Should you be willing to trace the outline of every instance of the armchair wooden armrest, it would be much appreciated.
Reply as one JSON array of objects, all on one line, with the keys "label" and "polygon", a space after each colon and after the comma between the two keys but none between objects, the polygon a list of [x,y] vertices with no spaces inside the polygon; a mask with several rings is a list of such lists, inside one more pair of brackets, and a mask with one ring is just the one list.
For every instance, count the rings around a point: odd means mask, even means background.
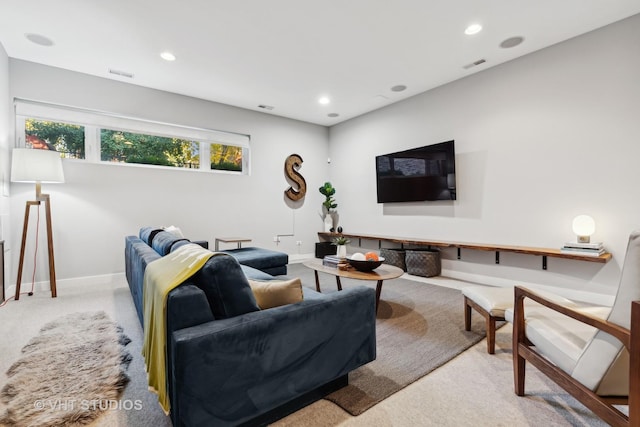
[{"label": "armchair wooden armrest", "polygon": [[514,329],[516,324],[522,326],[524,335],[524,299],[528,298],[544,306],[574,319],[608,333],[616,338],[624,345],[627,350],[630,350],[630,330],[601,318],[577,311],[569,307],[558,304],[531,290],[520,286],[516,286],[514,294],[514,321],[513,319]]},{"label": "armchair wooden armrest", "polygon": [[[640,426],[640,301],[631,301],[631,328],[628,329],[604,319],[589,315],[551,301],[529,289],[516,286],[514,293],[513,348],[514,378],[515,393],[520,396],[524,396],[525,372],[525,363],[528,361],[605,421],[614,426]],[[550,309],[605,332],[618,339],[630,354],[629,377],[629,392],[628,397],[603,397],[581,383],[559,367],[551,360],[538,352],[534,344],[529,341],[526,334],[524,298],[528,298]],[[630,410],[628,416],[612,405],[628,405]]]}]

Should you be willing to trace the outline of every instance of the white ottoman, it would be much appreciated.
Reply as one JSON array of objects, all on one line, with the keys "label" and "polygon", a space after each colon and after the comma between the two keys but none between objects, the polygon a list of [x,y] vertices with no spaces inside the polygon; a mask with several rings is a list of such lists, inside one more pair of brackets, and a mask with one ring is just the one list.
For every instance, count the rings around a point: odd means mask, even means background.
[{"label": "white ottoman", "polygon": [[462,294],[464,295],[465,313],[465,330],[469,331],[471,328],[471,309],[473,308],[485,318],[486,322],[487,346],[487,350],[489,354],[495,354],[495,326],[496,320],[505,320],[505,310],[513,307],[514,303],[514,287],[496,287],[477,285],[462,288]]}]

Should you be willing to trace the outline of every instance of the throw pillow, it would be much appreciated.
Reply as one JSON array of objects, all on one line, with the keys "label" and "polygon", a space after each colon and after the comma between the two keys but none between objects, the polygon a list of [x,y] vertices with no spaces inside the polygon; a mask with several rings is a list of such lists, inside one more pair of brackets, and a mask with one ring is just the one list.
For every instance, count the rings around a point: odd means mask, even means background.
[{"label": "throw pillow", "polygon": [[180,228],[179,228],[172,225],[167,227],[166,228],[165,226],[164,231],[174,234],[176,237],[181,238],[185,238]]},{"label": "throw pillow", "polygon": [[217,320],[232,317],[259,310],[258,306],[247,280],[237,260],[228,254],[218,254],[210,258],[199,272],[192,276],[192,282],[204,291],[214,316]]},{"label": "throw pillow", "polygon": [[164,256],[170,253],[173,246],[176,243],[183,240],[188,240],[186,239],[177,237],[176,235],[165,231],[161,231],[155,235],[151,245],[153,249],[157,252],[162,256]]},{"label": "throw pillow", "polygon": [[296,278],[288,280],[277,280],[261,281],[248,279],[255,298],[258,305],[261,309],[267,309],[298,302],[303,300],[302,284],[300,278]]}]

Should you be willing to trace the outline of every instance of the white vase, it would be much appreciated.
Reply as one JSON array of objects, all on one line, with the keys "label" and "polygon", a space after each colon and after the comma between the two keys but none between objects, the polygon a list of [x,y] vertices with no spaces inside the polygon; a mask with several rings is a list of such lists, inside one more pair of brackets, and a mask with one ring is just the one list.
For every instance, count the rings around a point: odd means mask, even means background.
[{"label": "white vase", "polygon": [[333,211],[329,213],[329,217],[330,215],[332,219],[332,227],[335,229],[333,230],[337,230],[339,218],[339,215],[337,211]]},{"label": "white vase", "polygon": [[346,258],[347,253],[346,246],[347,245],[337,245],[337,253],[336,255],[341,258]]},{"label": "white vase", "polygon": [[330,232],[333,227],[333,221],[331,216],[327,214],[324,218],[324,231],[326,232]]}]

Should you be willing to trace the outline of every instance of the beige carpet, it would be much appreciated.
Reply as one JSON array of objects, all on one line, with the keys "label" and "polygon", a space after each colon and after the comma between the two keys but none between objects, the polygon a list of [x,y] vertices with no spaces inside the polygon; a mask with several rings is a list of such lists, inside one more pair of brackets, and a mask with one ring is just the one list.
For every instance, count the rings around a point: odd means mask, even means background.
[{"label": "beige carpet", "polygon": [[[486,354],[486,341],[481,341],[446,364],[389,397],[357,417],[352,416],[328,400],[321,400],[273,424],[274,427],[303,426],[315,427],[352,426],[382,427],[451,426],[606,426],[599,419],[532,367],[527,370],[527,397],[517,397],[513,392],[510,325],[498,330],[496,341],[496,355]],[[143,361],[140,355],[141,331],[126,282],[123,278],[103,286],[70,285],[61,280],[58,284],[58,298],[52,299],[47,291],[39,290],[31,297],[23,296],[19,302],[12,301],[0,309],[0,388],[7,382],[5,371],[20,354],[20,349],[36,334],[43,323],[65,314],[83,310],[103,310],[124,329],[124,333],[133,340],[127,347],[133,358],[127,372],[131,379],[121,400],[141,401],[140,409],[126,410],[119,409],[99,419],[94,425],[102,427],[171,427],[170,419],[162,413],[155,396],[147,390]],[[437,280],[448,286],[459,285],[450,280]],[[382,297],[384,301],[387,288],[383,288]]]},{"label": "beige carpet", "polygon": [[[376,360],[351,372],[349,376],[349,385],[329,395],[327,399],[335,403],[352,415],[358,415],[437,368],[484,338],[484,323],[480,317],[475,317],[471,331],[465,331],[462,317],[463,297],[459,290],[417,282],[399,278],[384,283],[376,324],[377,354]],[[299,264],[289,266],[289,276],[301,277],[304,283],[314,283],[313,271]],[[320,274],[322,292],[336,292],[336,285],[334,276]],[[376,281],[345,281],[345,287],[363,285],[375,288]]]}]

